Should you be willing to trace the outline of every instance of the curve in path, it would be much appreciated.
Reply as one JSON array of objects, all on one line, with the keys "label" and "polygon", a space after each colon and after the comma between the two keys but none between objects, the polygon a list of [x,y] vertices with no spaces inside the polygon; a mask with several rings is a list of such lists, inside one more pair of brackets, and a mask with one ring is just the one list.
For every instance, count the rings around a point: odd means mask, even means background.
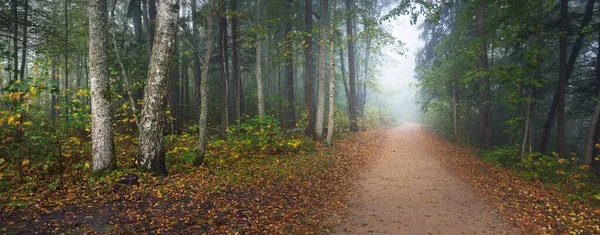
[{"label": "curve in path", "polygon": [[333,234],[493,234],[519,234],[515,228],[503,222],[497,214],[486,205],[485,201],[472,190],[470,185],[460,180],[437,162],[435,155],[440,152],[428,145],[428,141],[437,141],[423,132],[418,124],[405,124],[388,132],[388,137],[381,150],[381,155],[374,166],[361,175],[357,189],[351,194],[346,214],[341,219],[340,225],[333,230]]}]

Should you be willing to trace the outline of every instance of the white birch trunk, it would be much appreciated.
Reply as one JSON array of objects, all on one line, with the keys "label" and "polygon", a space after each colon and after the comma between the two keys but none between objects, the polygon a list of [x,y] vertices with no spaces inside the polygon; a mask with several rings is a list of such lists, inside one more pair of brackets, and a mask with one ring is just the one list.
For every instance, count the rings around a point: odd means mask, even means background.
[{"label": "white birch trunk", "polygon": [[[257,88],[257,92],[258,112],[259,116],[264,116],[265,114],[264,102],[263,93],[262,74],[261,65],[261,46],[260,41],[259,39],[260,35],[257,35],[256,42],[256,74]],[[260,19],[261,1],[257,0],[257,10],[256,8],[257,14],[257,18]]]},{"label": "white birch trunk", "polygon": [[114,143],[111,121],[109,72],[108,67],[108,31],[107,0],[90,0],[88,10],[89,18],[89,52],[90,62],[92,121],[91,131],[92,143],[92,167],[93,171],[98,171],[111,170],[116,168],[116,161]]},{"label": "white birch trunk", "polygon": [[214,38],[213,37],[213,28],[212,24],[213,20],[213,16],[209,16],[207,26],[208,24],[207,33],[207,50],[203,61],[200,85],[200,105],[199,128],[199,136],[198,155],[194,163],[196,165],[200,165],[203,163],[206,149],[207,141],[207,123],[208,111],[207,78],[210,65],[210,59],[212,55],[213,49]]},{"label": "white birch trunk", "polygon": [[139,129],[140,130],[138,156],[138,168],[150,171],[154,173],[166,175],[165,154],[163,136],[167,98],[167,86],[173,54],[175,47],[175,35],[177,28],[178,9],[179,10],[178,0],[159,0],[157,12],[157,23],[150,61],[148,76],[144,92],[144,96]]},{"label": "white birch trunk", "polygon": [[326,67],[327,67],[327,43],[328,33],[327,29],[328,7],[328,0],[321,0],[321,10],[322,20],[320,32],[319,53],[318,83],[317,103],[316,112],[315,133],[316,139],[322,139],[323,137],[324,111],[325,93]]}]

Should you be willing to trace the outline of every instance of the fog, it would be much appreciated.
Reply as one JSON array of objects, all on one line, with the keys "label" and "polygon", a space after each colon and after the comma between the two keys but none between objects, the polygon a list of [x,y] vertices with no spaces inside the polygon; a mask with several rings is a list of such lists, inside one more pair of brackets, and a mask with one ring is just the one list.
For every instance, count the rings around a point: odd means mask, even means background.
[{"label": "fog", "polygon": [[418,122],[421,116],[420,107],[416,101],[418,89],[415,85],[416,81],[415,76],[415,59],[417,51],[424,45],[423,41],[419,39],[420,30],[416,27],[421,21],[415,25],[411,25],[409,16],[401,16],[397,18],[384,23],[384,27],[397,39],[404,43],[403,54],[399,54],[394,50],[389,49],[384,51],[384,61],[379,68],[381,76],[379,81],[385,97],[383,101],[384,105],[389,109],[396,122]]}]

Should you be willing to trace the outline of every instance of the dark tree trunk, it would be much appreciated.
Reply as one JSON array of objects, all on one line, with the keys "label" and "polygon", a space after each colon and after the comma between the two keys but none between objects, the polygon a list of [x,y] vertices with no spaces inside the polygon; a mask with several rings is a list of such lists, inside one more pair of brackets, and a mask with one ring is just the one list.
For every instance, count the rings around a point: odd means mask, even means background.
[{"label": "dark tree trunk", "polygon": [[349,75],[349,90],[350,98],[348,104],[349,104],[350,122],[350,129],[353,133],[358,131],[357,115],[357,89],[356,74],[355,53],[353,33],[354,23],[354,0],[346,0],[346,10],[349,11],[346,22],[347,26],[346,27],[347,31],[348,51]]},{"label": "dark tree trunk", "polygon": [[565,112],[566,94],[567,76],[568,78],[567,69],[567,39],[566,32],[568,29],[568,0],[561,0],[561,29],[564,33],[560,36],[559,43],[559,79],[557,93],[558,98],[557,103],[557,151],[560,157],[564,157],[566,152],[565,149],[565,122],[566,116]]},{"label": "dark tree trunk", "polygon": [[172,131],[179,130],[181,127],[181,113],[179,112],[180,108],[180,99],[179,101],[180,93],[180,89],[179,89],[181,81],[179,73],[179,60],[178,35],[176,31],[175,35],[173,57],[171,65],[170,73],[170,77],[168,87],[168,102],[172,119],[170,125]]},{"label": "dark tree trunk", "polygon": [[[193,53],[193,57],[194,61],[193,65],[193,69],[195,93],[195,99],[197,104],[200,104],[200,99],[201,67],[201,63],[199,43],[199,36],[200,38],[199,29],[200,25],[198,19],[197,9],[197,5],[196,0],[192,0],[191,9],[192,7],[192,16],[193,22],[192,33],[193,41],[192,39]],[[192,110],[197,110],[196,108]]]},{"label": "dark tree trunk", "polygon": [[130,0],[129,5],[129,15],[132,17],[134,29],[134,33],[136,41],[139,44],[143,42],[143,28],[142,17],[141,0]]},{"label": "dark tree trunk", "polygon": [[[478,80],[479,86],[479,105],[480,127],[480,133],[481,147],[486,148],[491,146],[492,138],[492,117],[491,108],[488,103],[490,100],[490,91],[489,76],[484,72],[488,67],[487,44],[484,39],[479,48],[479,53],[477,63],[477,67],[480,73]],[[477,35],[480,37],[484,37],[485,31],[485,11],[487,7],[487,0],[482,0],[480,4],[477,8],[476,16],[477,20]]]},{"label": "dark tree trunk", "polygon": [[304,10],[305,24],[304,51],[304,68],[305,78],[304,83],[305,87],[304,106],[304,110],[308,115],[308,124],[305,130],[305,136],[313,137],[315,133],[315,129],[316,115],[314,104],[314,90],[313,65],[313,59],[312,52],[313,54],[312,36],[313,24],[312,17],[313,0],[305,0],[305,12]]},{"label": "dark tree trunk", "polygon": [[[578,57],[580,51],[583,45],[583,41],[585,37],[585,33],[583,30],[592,20],[594,4],[595,0],[588,0],[586,6],[584,15],[582,19],[578,35],[577,34],[576,39],[572,47],[567,64],[567,74],[566,81],[567,83],[574,69],[575,63]],[[540,145],[538,151],[544,154],[546,153],[548,141],[553,127],[554,120],[556,116],[556,111],[559,97],[558,96],[558,89],[553,97],[553,100],[550,106],[546,121],[543,127],[544,129],[540,142]]]},{"label": "dark tree trunk", "polygon": [[[296,105],[295,100],[294,79],[293,64],[293,44],[292,39],[288,38],[286,42],[286,49],[289,55],[285,57],[286,77],[286,98],[288,102],[286,112],[287,113],[286,128],[290,129],[295,127],[296,121],[296,116],[295,109]],[[292,23],[291,19],[288,19],[285,24],[285,34],[288,35],[292,33]],[[286,5],[287,11],[291,11],[291,7],[289,1]]]},{"label": "dark tree trunk", "polygon": [[156,21],[157,9],[156,0],[147,0],[148,14],[149,19],[148,26],[148,36],[149,48],[153,48],[153,46],[155,35],[156,26],[157,22]]},{"label": "dark tree trunk", "polygon": [[169,71],[175,47],[175,37],[177,26],[178,11],[179,9],[178,0],[160,0],[159,8],[157,12],[158,16],[155,39],[150,60],[150,68],[144,92],[144,100],[141,115],[138,156],[138,168],[158,174],[166,175],[167,171],[165,163],[165,151],[163,139],[163,133],[165,121],[165,115],[167,92],[164,88],[168,86],[168,79]]},{"label": "dark tree trunk", "polygon": [[238,21],[236,13],[237,9],[237,0],[231,0],[231,11],[235,14],[231,16],[232,38],[232,61],[233,71],[232,77],[234,88],[235,103],[236,119],[239,120],[241,119],[241,83],[239,77],[239,49],[238,51],[239,46],[237,36],[238,38]]},{"label": "dark tree trunk", "polygon": [[218,45],[219,49],[220,69],[220,79],[222,83],[221,90],[222,94],[221,103],[221,131],[224,136],[228,127],[228,86],[226,54],[227,34],[227,22],[225,16],[226,8],[225,4],[225,0],[220,0],[219,5],[219,40]]},{"label": "dark tree trunk", "polygon": [[17,0],[12,0],[12,18],[13,22],[12,22],[13,44],[13,61],[14,65],[13,72],[13,80],[15,81],[19,79],[19,75],[18,56],[18,48],[19,50],[18,43],[18,5]]}]

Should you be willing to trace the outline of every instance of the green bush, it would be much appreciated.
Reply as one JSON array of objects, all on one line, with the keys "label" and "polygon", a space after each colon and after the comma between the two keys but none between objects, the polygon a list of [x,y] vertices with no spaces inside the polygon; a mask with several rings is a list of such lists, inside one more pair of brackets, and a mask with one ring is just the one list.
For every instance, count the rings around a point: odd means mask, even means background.
[{"label": "green bush", "polygon": [[246,119],[239,126],[232,126],[228,129],[224,139],[213,139],[209,141],[209,153],[219,156],[229,156],[235,159],[242,157],[273,154],[292,152],[299,150],[305,141],[301,138],[297,138],[290,136],[284,134],[279,123],[275,118],[267,116],[257,116],[257,117]]},{"label": "green bush", "polygon": [[517,147],[511,146],[503,146],[499,147],[495,147],[491,149],[480,152],[482,156],[485,161],[490,162],[498,166],[513,168],[519,165],[521,161]]}]

